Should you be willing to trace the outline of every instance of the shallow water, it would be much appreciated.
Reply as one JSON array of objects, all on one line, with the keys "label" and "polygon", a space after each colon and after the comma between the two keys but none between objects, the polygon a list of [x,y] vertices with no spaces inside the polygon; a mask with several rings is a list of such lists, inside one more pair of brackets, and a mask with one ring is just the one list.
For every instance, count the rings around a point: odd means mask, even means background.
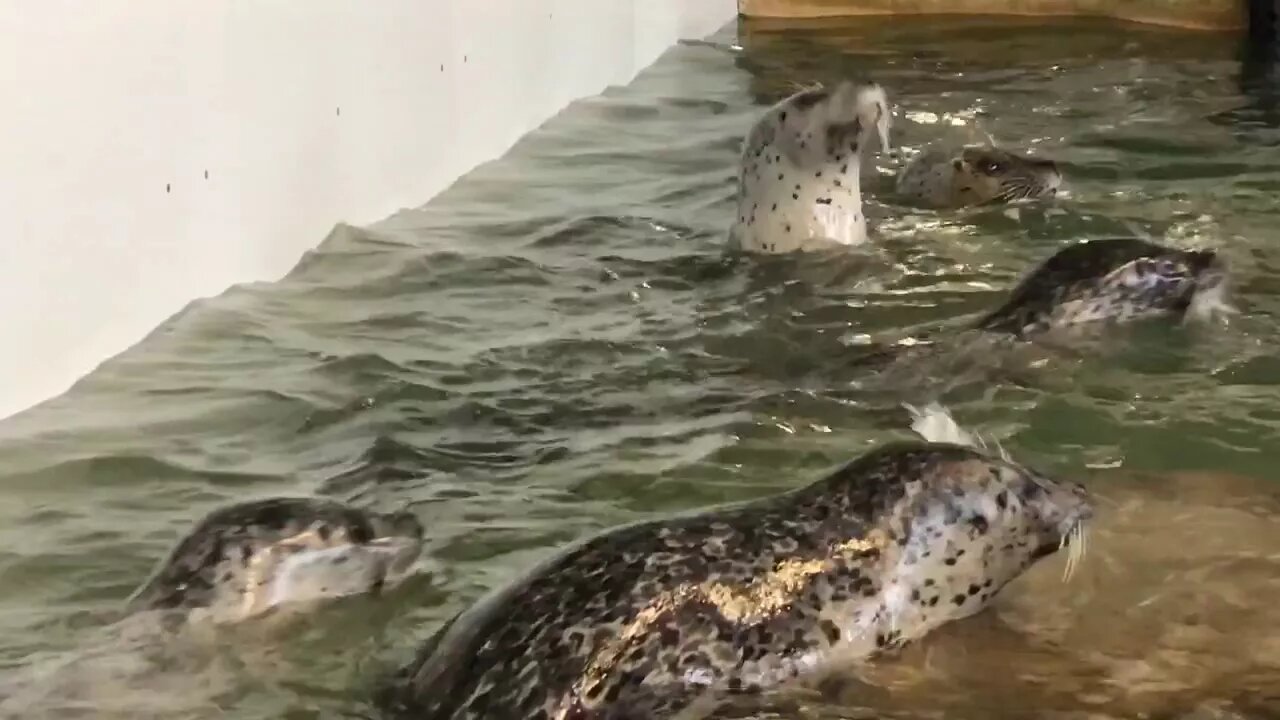
[{"label": "shallow water", "polygon": [[[824,694],[780,697],[780,717],[1028,718],[1219,717],[1216,702],[1280,714],[1279,528],[1274,463],[1280,456],[1275,226],[1280,217],[1280,130],[1270,96],[1247,92],[1234,38],[1087,22],[899,19],[839,25],[730,27],[709,44],[679,45],[632,84],[580,102],[433,201],[366,229],[340,226],[283,281],[242,287],[194,304],[59,398],[0,425],[0,665],[8,674],[90,646],[134,647],[114,636],[114,611],[170,544],[196,517],[228,501],[280,493],[325,493],[385,510],[408,503],[429,528],[428,573],[380,600],[354,599],[278,632],[229,631],[199,652],[137,650],[156,666],[130,694],[108,673],[80,678],[102,697],[147,699],[147,708],[99,712],[95,717],[302,718],[362,715],[365,684],[470,600],[570,539],[626,520],[793,487],[874,444],[909,432],[900,403],[929,383],[871,385],[844,361],[862,339],[940,325],[992,305],[1028,266],[1073,239],[1142,232],[1179,244],[1220,246],[1235,267],[1238,316],[1227,328],[1142,328],[1101,354],[1054,358],[1048,368],[951,383],[954,367],[926,366],[958,419],[1047,471],[1081,478],[1103,498],[1088,557],[1075,580],[1061,584],[1061,559],[1048,561],[1010,588],[994,611],[949,629]],[[886,85],[895,108],[894,155],[878,160],[885,183],[868,183],[878,248],[843,259],[730,259],[723,256],[740,138],[760,109],[804,82],[867,75]],[[1056,205],[940,214],[896,205],[883,191],[900,159],[936,137],[965,142],[984,133],[1063,162],[1073,197]],[[39,700],[18,715],[41,717]]]}]

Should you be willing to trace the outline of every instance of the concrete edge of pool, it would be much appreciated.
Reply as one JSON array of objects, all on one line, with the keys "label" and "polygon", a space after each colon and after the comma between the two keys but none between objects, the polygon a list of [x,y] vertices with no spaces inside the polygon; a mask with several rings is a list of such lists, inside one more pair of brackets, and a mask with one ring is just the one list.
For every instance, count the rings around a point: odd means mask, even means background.
[{"label": "concrete edge of pool", "polygon": [[217,295],[233,284],[278,279],[340,223],[369,224],[425,202],[473,168],[504,153],[517,140],[574,100],[629,81],[679,39],[705,37],[735,18],[735,0],[558,0],[554,3],[389,0],[376,6],[345,0],[270,4],[174,3],[161,0],[112,0],[92,4],[19,2],[0,5],[0,93],[9,99],[9,111],[0,116],[0,213],[17,223],[0,247],[0,341],[0,419],[60,394],[102,362],[129,348],[193,300]]}]

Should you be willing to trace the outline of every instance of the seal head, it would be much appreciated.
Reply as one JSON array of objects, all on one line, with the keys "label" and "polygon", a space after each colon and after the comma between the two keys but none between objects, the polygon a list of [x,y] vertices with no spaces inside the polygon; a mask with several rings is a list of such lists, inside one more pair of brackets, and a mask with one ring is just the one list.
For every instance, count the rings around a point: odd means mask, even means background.
[{"label": "seal head", "polygon": [[1022,337],[1052,329],[1063,329],[1088,323],[1118,323],[1169,316],[1199,319],[1235,311],[1224,301],[1227,273],[1225,261],[1213,250],[1181,250],[1134,238],[1114,238],[1082,242],[1062,249],[1030,272],[1014,289],[1005,303],[979,320],[975,327]]},{"label": "seal head", "polygon": [[216,621],[234,621],[261,614],[283,605],[378,591],[404,578],[421,552],[423,527],[410,513],[375,513],[330,500],[307,498],[271,498],[232,505],[210,513],[182,538],[126,603],[128,611],[160,609],[205,610]]},{"label": "seal head", "polygon": [[768,109],[752,127],[743,145],[737,189],[737,215],[730,232],[730,246],[748,252],[779,253],[865,243],[866,221],[861,202],[860,154],[874,136],[879,138],[881,149],[889,149],[890,114],[884,89],[875,84],[858,85],[845,80],[833,89],[816,88],[799,91]]},{"label": "seal head", "polygon": [[778,496],[675,518],[616,528],[564,550],[454,618],[427,643],[378,700],[388,716],[420,720],[507,719],[577,720],[698,718],[732,696],[758,692],[842,662],[859,660],[916,638],[945,623],[977,612],[1030,565],[1077,536],[1093,511],[1083,489],[966,445],[903,441],[874,449],[806,487]]},{"label": "seal head", "polygon": [[912,201],[935,208],[954,208],[1010,202],[1025,199],[1042,199],[1056,196],[1063,184],[1063,177],[1057,164],[1053,160],[1039,159],[990,146],[966,146],[957,154],[941,150],[927,151],[914,159],[899,175],[896,184],[898,194]]}]

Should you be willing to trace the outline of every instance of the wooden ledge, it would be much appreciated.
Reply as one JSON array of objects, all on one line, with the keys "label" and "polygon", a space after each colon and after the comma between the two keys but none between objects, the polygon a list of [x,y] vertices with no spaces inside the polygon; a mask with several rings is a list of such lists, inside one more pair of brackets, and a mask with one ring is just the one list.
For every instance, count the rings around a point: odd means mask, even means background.
[{"label": "wooden ledge", "polygon": [[752,18],[813,18],[870,15],[1004,15],[1058,17],[1095,17],[1197,30],[1238,30],[1247,27],[1247,12],[1244,0],[738,0],[739,15]]}]

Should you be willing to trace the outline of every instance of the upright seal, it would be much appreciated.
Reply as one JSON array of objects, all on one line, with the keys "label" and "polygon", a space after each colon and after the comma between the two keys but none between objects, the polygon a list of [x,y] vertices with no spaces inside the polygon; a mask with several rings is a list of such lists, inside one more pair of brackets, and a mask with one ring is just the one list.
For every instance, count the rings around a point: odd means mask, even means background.
[{"label": "upright seal", "polygon": [[737,214],[730,232],[730,247],[751,253],[782,253],[864,243],[868,235],[861,197],[860,154],[874,135],[878,136],[882,150],[889,149],[890,114],[884,90],[877,84],[857,85],[846,80],[832,90],[817,88],[800,91],[769,108],[752,127],[744,143],[741,156],[737,194]]},{"label": "upright seal", "polygon": [[1083,526],[1093,511],[1083,489],[967,445],[938,442],[898,442],[872,450],[812,484],[778,496],[661,521],[651,521],[614,529],[566,549],[460,614],[436,633],[378,700],[389,717],[425,720],[658,720],[699,717],[726,700],[747,695],[909,642],[948,622],[981,611],[1002,588],[1038,560],[1069,544],[1075,554],[1083,545]]},{"label": "upright seal", "polygon": [[896,193],[904,199],[931,208],[953,208],[1009,202],[1024,199],[1041,199],[1055,196],[1063,184],[1063,175],[1053,160],[1039,159],[990,146],[969,145],[955,151],[940,147],[928,149],[913,159],[900,172],[896,181]]}]

